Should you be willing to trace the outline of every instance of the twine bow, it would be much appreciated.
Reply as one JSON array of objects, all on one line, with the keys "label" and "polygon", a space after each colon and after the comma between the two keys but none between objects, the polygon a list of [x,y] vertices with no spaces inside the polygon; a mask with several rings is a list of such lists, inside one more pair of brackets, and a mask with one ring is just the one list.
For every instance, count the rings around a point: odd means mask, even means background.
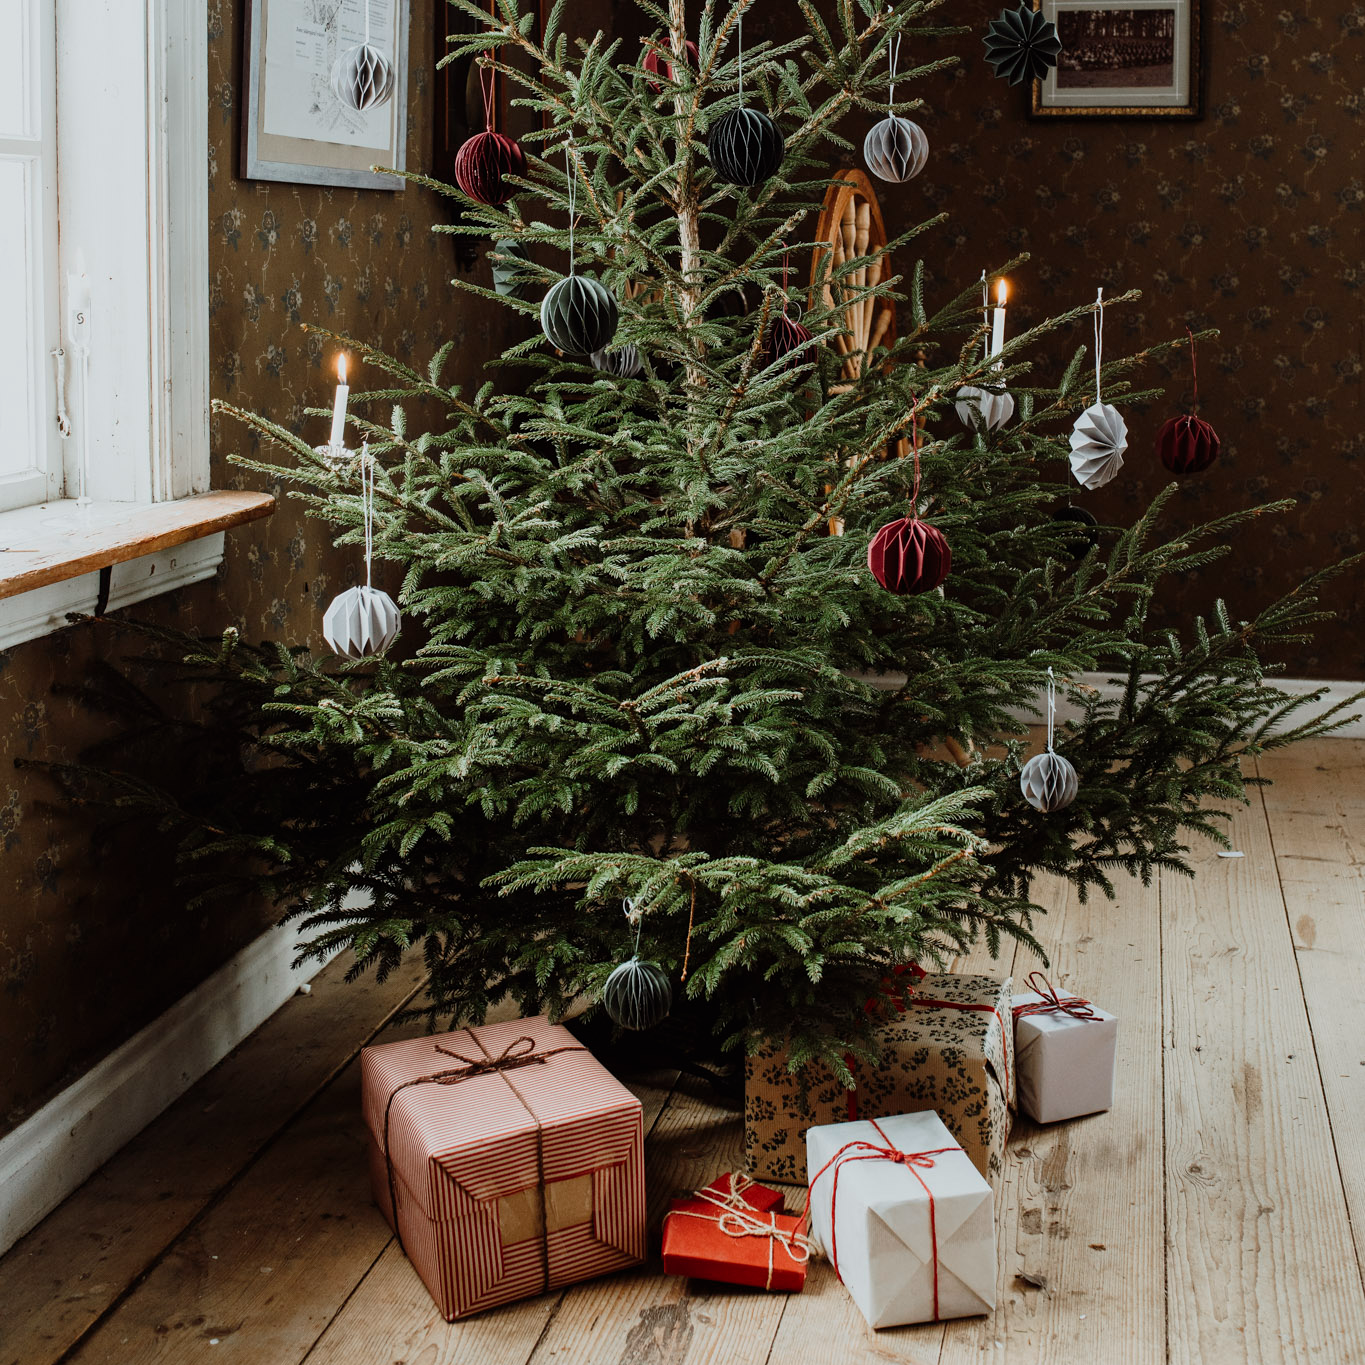
[{"label": "twine bow", "polygon": [[[383,1144],[390,1202],[396,1239],[400,1250],[406,1252],[399,1221],[394,1167],[390,1142],[391,1116],[395,1098],[406,1089],[423,1084],[455,1085],[479,1075],[499,1073],[535,1123],[537,1138],[537,1184],[542,1200],[542,1227],[545,1221],[543,1128],[538,1117],[506,1073],[526,1066],[543,1065],[552,1057],[567,1052],[586,1052],[582,1045],[568,1045],[536,1051],[536,1041],[526,1034],[511,1041],[495,1058],[485,1051],[483,1057],[471,1058],[439,1044],[433,1044],[435,1052],[459,1061],[461,1066],[433,1072],[404,1081],[391,1092],[385,1107],[383,1130]],[[545,1289],[549,1288],[550,1279],[548,1241],[541,1237],[541,1255]],[[482,1048],[477,1037],[471,1033],[471,1037]]]},{"label": "twine bow", "polygon": [[1031,991],[1044,998],[1038,1001],[1025,1003],[1013,1007],[1012,1013],[1015,1021],[1027,1016],[1061,1012],[1079,1020],[1101,1021],[1089,1001],[1076,997],[1060,997],[1042,972],[1035,970],[1026,979],[1026,983]]},{"label": "twine bow", "polygon": [[864,1140],[855,1140],[845,1144],[826,1162],[810,1181],[807,1194],[806,1207],[808,1213],[815,1185],[826,1172],[834,1169],[830,1214],[831,1234],[830,1258],[836,1274],[842,1280],[839,1270],[837,1252],[837,1199],[839,1179],[843,1166],[850,1162],[873,1160],[889,1161],[901,1165],[916,1178],[928,1198],[929,1220],[933,1269],[933,1321],[940,1321],[939,1286],[939,1261],[936,1227],[936,1208],[934,1193],[920,1172],[935,1168],[935,1156],[962,1150],[957,1146],[913,1152],[902,1151],[895,1146],[876,1122],[872,1119],[871,1124],[881,1138],[884,1146]]},{"label": "twine bow", "polygon": [[714,1206],[716,1213],[705,1213],[692,1210],[672,1210],[667,1217],[690,1217],[715,1224],[724,1235],[733,1238],[761,1237],[767,1240],[767,1269],[765,1290],[771,1290],[774,1271],[774,1246],[780,1244],[793,1262],[804,1265],[810,1258],[813,1246],[803,1230],[806,1224],[805,1216],[791,1229],[778,1228],[776,1210],[761,1215],[742,1199],[742,1192],[755,1183],[746,1176],[733,1176],[730,1193],[723,1197],[710,1187],[693,1192],[693,1198]]}]

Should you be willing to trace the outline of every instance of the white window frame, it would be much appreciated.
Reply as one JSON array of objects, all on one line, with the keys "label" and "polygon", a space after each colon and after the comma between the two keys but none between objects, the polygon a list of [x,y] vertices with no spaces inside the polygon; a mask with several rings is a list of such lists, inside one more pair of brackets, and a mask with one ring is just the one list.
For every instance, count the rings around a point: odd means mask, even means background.
[{"label": "white window frame", "polygon": [[[0,512],[0,650],[66,625],[66,614],[119,607],[212,575],[223,559],[224,525],[266,514],[272,504],[264,495],[209,493],[208,23],[205,0],[46,0],[56,79],[48,113],[56,117],[56,267],[45,272],[57,295],[46,302],[66,352],[66,406],[73,427],[69,439],[56,440],[55,375],[50,355],[35,356],[45,415],[60,456],[52,461],[47,497],[58,500]],[[67,332],[67,279],[80,253],[88,280],[92,331],[88,394],[82,396],[77,363]],[[27,542],[73,546],[68,577],[19,591],[22,550],[6,558],[5,547]],[[162,538],[153,554],[129,549],[129,514],[146,505],[148,526],[166,525],[155,505],[200,496],[203,510],[187,502],[172,539]],[[89,438],[89,506],[75,515],[83,440]],[[108,526],[107,567],[91,572],[91,561]],[[225,522],[222,504],[232,499],[257,505]]]}]

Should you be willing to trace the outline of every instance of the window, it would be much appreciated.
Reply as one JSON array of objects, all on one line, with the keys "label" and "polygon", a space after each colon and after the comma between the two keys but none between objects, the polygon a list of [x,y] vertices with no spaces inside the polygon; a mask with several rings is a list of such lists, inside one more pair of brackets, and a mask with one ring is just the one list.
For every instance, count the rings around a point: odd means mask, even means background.
[{"label": "window", "polygon": [[209,492],[207,17],[203,0],[0,0],[0,418],[0,649],[62,626],[66,613],[122,605],[212,574],[221,561],[224,528],[268,514],[274,501],[265,494]]}]

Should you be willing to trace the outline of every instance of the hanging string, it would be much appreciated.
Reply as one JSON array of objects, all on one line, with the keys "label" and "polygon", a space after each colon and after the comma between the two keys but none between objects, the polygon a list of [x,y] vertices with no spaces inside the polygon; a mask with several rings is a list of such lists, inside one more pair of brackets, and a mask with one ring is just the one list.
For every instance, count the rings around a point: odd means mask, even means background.
[{"label": "hanging string", "polygon": [[742,0],[738,16],[738,93],[741,107],[743,103],[743,9]]},{"label": "hanging string", "polygon": [[374,535],[374,462],[368,451],[368,441],[362,445],[361,460],[362,508],[364,535],[364,552],[367,590],[372,586],[372,566]]},{"label": "hanging string", "polygon": [[364,13],[364,45],[369,46],[371,35],[370,14],[370,0],[365,0]]},{"label": "hanging string", "polygon": [[[496,111],[494,102],[495,82],[495,75],[489,66],[480,64],[480,78],[485,116],[485,128],[489,131],[495,131],[495,117]],[[493,58],[491,48],[488,54],[489,61]]]},{"label": "hanging string", "polygon": [[983,360],[990,360],[990,335],[991,325],[989,295],[989,285],[986,270],[983,269],[981,276],[983,319],[985,331],[983,335]]},{"label": "hanging string", "polygon": [[917,402],[917,397],[912,394],[912,409],[911,413],[913,470],[913,484],[911,500],[912,506],[911,518],[918,520],[918,500],[921,482],[920,445],[920,426]]},{"label": "hanging string", "polygon": [[[903,34],[897,33],[888,44],[888,51],[890,67],[889,78],[888,105],[887,104],[888,117],[892,117],[892,110],[894,103],[894,93],[898,58]],[[887,13],[891,15],[894,11],[892,6],[888,5]]]},{"label": "hanging string", "polygon": [[1048,669],[1047,694],[1047,735],[1046,748],[1049,753],[1053,752],[1056,704],[1056,690],[1053,669],[1050,665]]},{"label": "hanging string", "polygon": [[1094,329],[1096,404],[1101,403],[1101,372],[1103,329],[1102,300],[1103,291],[1102,287],[1097,290],[1097,301],[1093,319]]},{"label": "hanging string", "polygon": [[576,213],[577,182],[572,152],[572,136],[565,145],[568,208],[569,224],[569,272],[572,277],[575,272],[575,258],[574,233]]},{"label": "hanging string", "polygon": [[1192,331],[1187,324],[1186,329],[1189,338],[1193,381],[1193,390],[1192,409],[1197,411],[1198,403],[1197,369],[1195,339]]}]

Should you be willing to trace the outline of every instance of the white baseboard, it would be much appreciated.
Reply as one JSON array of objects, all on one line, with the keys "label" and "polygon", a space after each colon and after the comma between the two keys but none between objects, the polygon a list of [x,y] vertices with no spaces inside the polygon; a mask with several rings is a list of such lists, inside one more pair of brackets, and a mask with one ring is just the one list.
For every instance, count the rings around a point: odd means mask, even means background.
[{"label": "white baseboard", "polygon": [[[1357,692],[1365,689],[1365,682],[1349,682],[1305,679],[1272,678],[1271,683],[1276,689],[1295,696],[1306,695],[1325,688],[1325,694],[1321,701],[1298,711],[1292,720],[1297,724],[1322,715]],[[1123,679],[1110,674],[1083,673],[1074,680],[1112,697],[1122,696]],[[884,673],[876,674],[857,672],[850,675],[879,690],[895,690],[905,685],[908,676],[903,673]],[[1359,716],[1331,734],[1332,738],[1365,739],[1365,702],[1361,702]],[[1080,709],[1067,697],[1059,694],[1057,711],[1058,721],[1079,719]],[[1025,725],[1038,722],[1044,714],[1044,693],[1040,690],[1036,714],[1019,713],[1019,721]]]},{"label": "white baseboard", "polygon": [[276,927],[263,934],[146,1028],[127,1041],[0,1141],[0,1254],[9,1248],[124,1145],[259,1026],[322,967],[315,960],[295,969],[296,934]]}]

